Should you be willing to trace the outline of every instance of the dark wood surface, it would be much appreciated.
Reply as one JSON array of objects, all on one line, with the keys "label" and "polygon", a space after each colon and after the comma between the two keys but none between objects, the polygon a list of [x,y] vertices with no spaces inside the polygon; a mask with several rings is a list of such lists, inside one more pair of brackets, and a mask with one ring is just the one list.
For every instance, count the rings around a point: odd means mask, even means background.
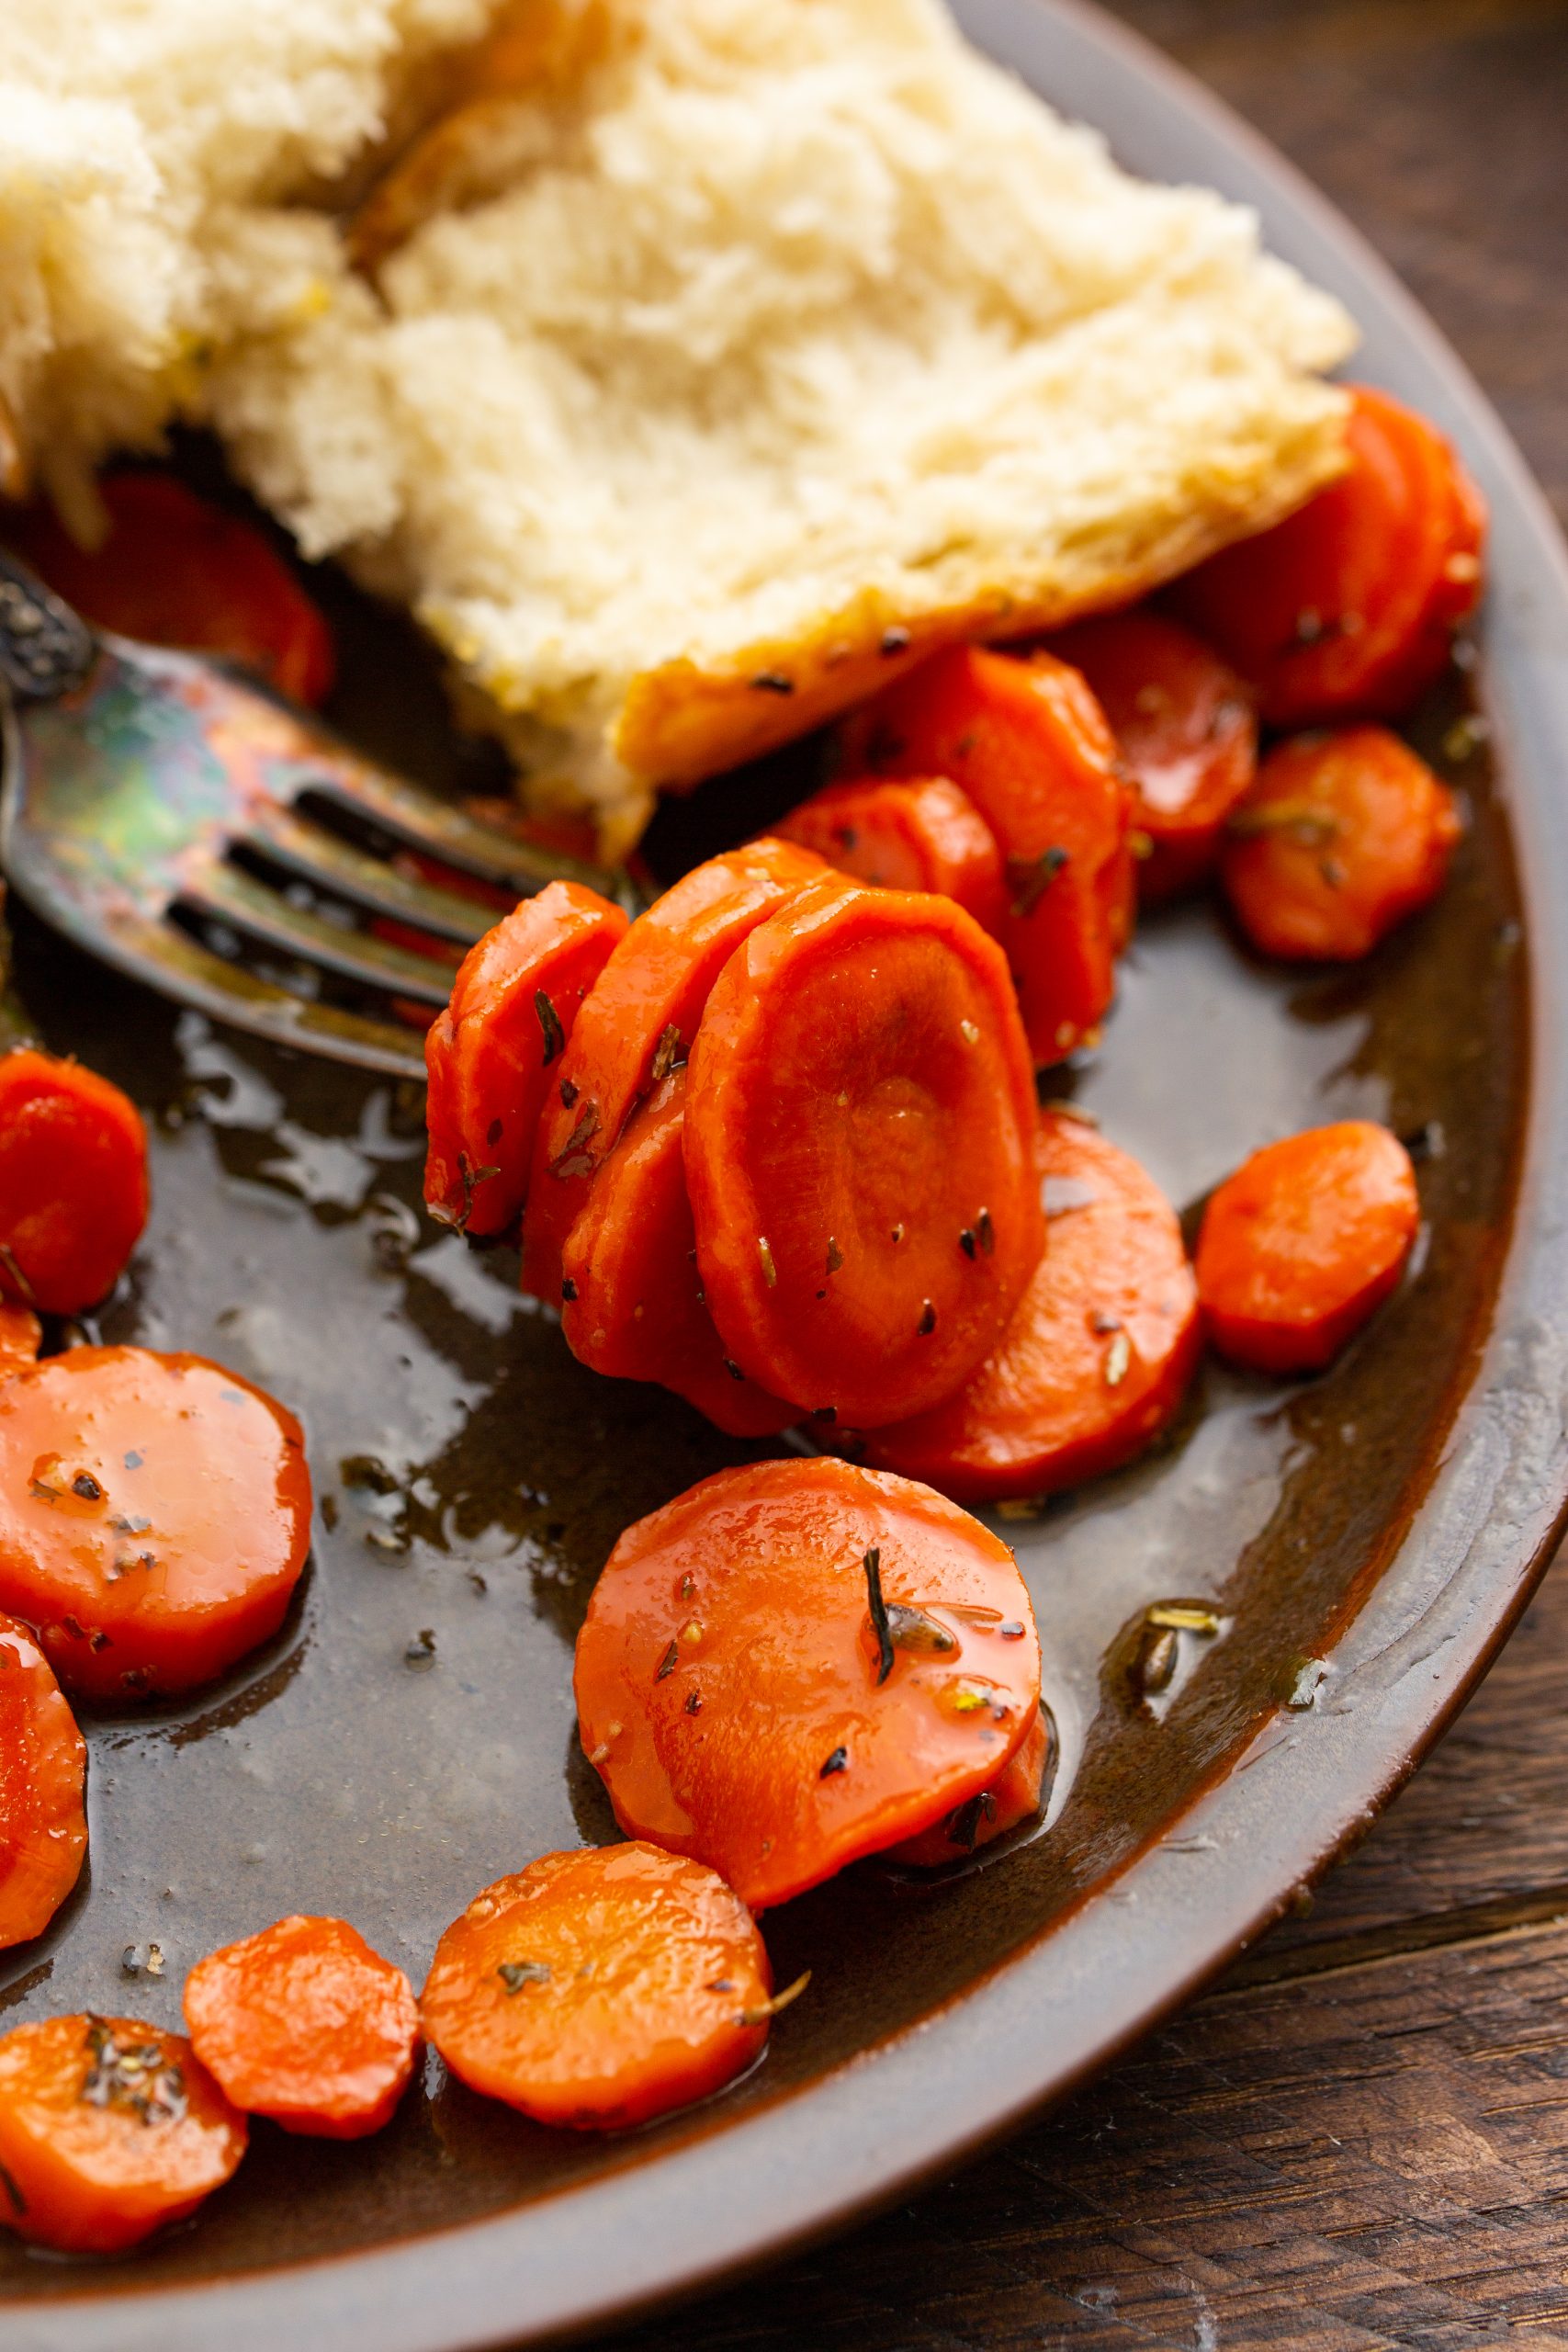
[{"label": "dark wood surface", "polygon": [[[714,2301],[613,2339],[619,2352],[1027,2352],[1302,2345],[1345,2352],[1389,2346],[1568,2348],[1568,1565],[1559,1568],[1475,1700],[1425,1769],[1315,1900],[1111,2073],[1034,2130],[846,2240]],[[1568,521],[1568,0],[1121,0],[1120,13],[1207,79],[1302,164],[1392,260],[1472,365]]]}]

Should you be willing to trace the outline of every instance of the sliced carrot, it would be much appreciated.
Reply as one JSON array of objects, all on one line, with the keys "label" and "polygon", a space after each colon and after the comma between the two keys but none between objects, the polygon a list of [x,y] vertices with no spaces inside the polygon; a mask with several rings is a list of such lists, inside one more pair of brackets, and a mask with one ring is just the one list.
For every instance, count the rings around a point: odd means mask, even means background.
[{"label": "sliced carrot", "polygon": [[1226,896],[1247,937],[1263,954],[1292,959],[1351,960],[1367,955],[1388,932],[1435,897],[1463,828],[1455,797],[1402,740],[1382,728],[1368,726],[1297,737],[1277,747],[1262,763],[1253,788],[1230,816],[1221,870]]},{"label": "sliced carrot", "polygon": [[446,2064],[471,2087],[552,2125],[601,2129],[630,2126],[714,2093],[752,2063],[766,2044],[773,1983],[761,1936],[743,1904],[713,1871],[648,1844],[633,1844],[546,1855],[483,1891],[441,1938],[420,2004],[425,2033]]},{"label": "sliced carrot", "polygon": [[0,1947],[10,1947],[41,1933],[76,1883],[86,1849],[87,1831],[84,1807],[85,1747],[51,1669],[28,1629],[0,1616]]},{"label": "sliced carrot", "polygon": [[860,1458],[917,1478],[960,1500],[988,1500],[1049,1494],[1108,1473],[1145,1450],[1178,1411],[1197,1363],[1201,1340],[1196,1286],[1174,1211],[1138,1163],[1080,1119],[1047,1113],[1040,1122],[1038,1154],[1048,1232],[1046,1250],[999,1348],[960,1391],[917,1419],[869,1433]]},{"label": "sliced carrot", "polygon": [[1039,1815],[1052,1747],[1052,1731],[1049,1714],[1040,1707],[1024,1742],[994,1781],[929,1829],[887,1849],[882,1859],[907,1867],[939,1868],[971,1856],[976,1849]]},{"label": "sliced carrot", "polygon": [[808,847],[836,870],[880,887],[936,893],[953,899],[994,934],[999,928],[1007,908],[1001,857],[994,835],[966,793],[944,776],[899,780],[868,776],[834,784],[797,807],[774,830],[779,836]]},{"label": "sliced carrot", "polygon": [[1452,631],[1480,597],[1485,505],[1447,439],[1424,419],[1382,391],[1357,386],[1348,424],[1348,470],[1287,520],[1218,554],[1177,585],[1173,607],[1216,647],[1257,689],[1265,722],[1280,729],[1342,718],[1398,716],[1433,681],[1448,658]]},{"label": "sliced carrot", "polygon": [[1195,1256],[1198,1285],[1208,1337],[1224,1354],[1247,1367],[1284,1374],[1324,1368],[1395,1287],[1418,1230],[1419,1204],[1410,1155],[1387,1128],[1355,1119],[1305,1131],[1256,1152],[1210,1196]]},{"label": "sliced carrot", "polygon": [[342,1919],[294,1915],[206,1957],[186,1977],[184,2012],[196,2054],[236,2108],[266,2116],[287,2130],[308,2136],[354,2140],[378,2131],[390,2120],[412,2076],[419,2037],[418,2010],[408,1978]]},{"label": "sliced carrot", "polygon": [[1025,1027],[1037,1062],[1055,1063],[1093,1036],[1113,997],[1115,959],[1130,934],[1133,914],[1132,794],[1121,775],[1115,739],[1081,673],[1046,653],[1029,660],[959,646],[925,662],[866,706],[846,730],[849,753],[879,772],[898,775],[947,775],[960,785],[991,829],[1004,858],[1007,904],[999,933],[1017,988]]},{"label": "sliced carrot", "polygon": [[108,536],[92,551],[77,546],[49,508],[34,507],[7,525],[8,535],[28,561],[91,623],[132,638],[226,656],[257,673],[294,700],[317,705],[330,694],[336,669],[333,638],[325,617],[260,531],[198,496],[169,474],[129,470],[103,478],[98,486],[109,517]]},{"label": "sliced carrot", "polygon": [[29,1309],[11,1305],[0,1305],[0,1378],[25,1368],[37,1360],[42,1339],[42,1329],[39,1317]]},{"label": "sliced carrot", "polygon": [[554,1306],[559,1298],[561,1252],[597,1170],[640,1100],[688,1054],[712,986],[729,956],[763,917],[823,870],[821,861],[796,844],[765,839],[707,862],[684,876],[633,923],[612,955],[581,1012],[540,1119],[529,1186],[530,1211],[524,1231],[523,1289]]},{"label": "sliced carrot", "polygon": [[1082,622],[1052,639],[1052,650],[1084,674],[1113,730],[1134,793],[1138,891],[1144,902],[1157,902],[1191,887],[1210,871],[1217,854],[1224,819],[1253,779],[1257,754],[1257,719],[1247,688],[1234,670],[1198,638],[1171,619],[1144,608]]},{"label": "sliced carrot", "polygon": [[86,1348],[42,1362],[0,1384],[0,1605],[39,1628],[41,1645],[66,1688],[100,1699],[186,1690],[212,1678],[278,1628],[310,1542],[311,1491],[299,1422],[265,1393],[220,1366],[191,1354],[160,1354],[132,1347]]},{"label": "sliced carrot", "polygon": [[788,1458],[718,1474],[626,1531],[594,1589],[577,1645],[575,1679],[581,1739],[626,1831],[716,1868],[754,1911],[787,1900],[857,1859],[925,1830],[992,1784],[1027,1736],[1039,1702],[1039,1649],[1028,1594],[1010,1550],[976,1520],[926,1487],[828,1458]]},{"label": "sliced carrot", "polygon": [[149,1204],[145,1130],[139,1113],[118,1087],[80,1065],[22,1047],[0,1057],[0,1294],[12,1302],[52,1313],[73,1313],[97,1303],[113,1288],[145,1226]]},{"label": "sliced carrot", "polygon": [[0,2221],[28,2240],[62,2251],[109,2254],[125,2250],[160,2226],[186,2217],[235,2172],[248,2144],[245,2119],[231,2107],[183,2038],[135,2020],[76,2014],[21,2025],[0,2039]]},{"label": "sliced carrot", "polygon": [[728,1358],[703,1293],[682,1151],[687,1071],[673,1070],[638,1111],[603,1166],[568,1239],[563,1261],[562,1328],[577,1359],[609,1376],[659,1382],[695,1406],[721,1429],[739,1437],[774,1434],[800,1419],[798,1409],[755,1385]]},{"label": "sliced carrot", "polygon": [[970,918],[946,899],[873,889],[835,876],[805,891],[753,932],[715,985],[693,1053],[684,1133],[685,1165],[705,1294],[728,1355],[760,1385],[814,1413],[831,1408],[840,1426],[870,1427],[926,1408],[965,1379],[998,1340],[1036,1263],[1044,1232],[1032,1172],[1034,1099],[1029,1056],[1000,952]]},{"label": "sliced carrot", "polygon": [[461,966],[449,1004],[426,1034],[429,1144],[424,1182],[425,1204],[439,1220],[480,1237],[509,1231],[523,1212],[542,1106],[559,1069],[581,1006],[628,926],[624,911],[586,887],[558,880],[516,907],[472,949]]}]

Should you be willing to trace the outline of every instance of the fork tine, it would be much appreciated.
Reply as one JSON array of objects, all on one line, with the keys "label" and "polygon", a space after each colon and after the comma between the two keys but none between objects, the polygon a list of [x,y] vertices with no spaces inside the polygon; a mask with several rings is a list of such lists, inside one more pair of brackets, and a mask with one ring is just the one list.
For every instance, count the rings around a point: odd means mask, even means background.
[{"label": "fork tine", "polygon": [[623,896],[628,888],[625,876],[527,842],[479,823],[451,807],[355,757],[343,757],[318,774],[306,773],[300,777],[299,794],[365,820],[409,847],[438,861],[525,895],[558,878],[576,881],[637,910]]},{"label": "fork tine", "polygon": [[291,905],[280,894],[233,867],[206,859],[191,863],[183,872],[175,903],[206,918],[242,931],[276,952],[320,967],[352,981],[437,1008],[447,1003],[456,974],[452,967],[337,925]]},{"label": "fork tine", "polygon": [[276,808],[257,809],[247,832],[236,838],[236,847],[253,846],[303,881],[340,896],[367,910],[466,946],[478,941],[500,918],[501,912],[426,883],[404,877],[383,862],[356,850],[322,829]]}]

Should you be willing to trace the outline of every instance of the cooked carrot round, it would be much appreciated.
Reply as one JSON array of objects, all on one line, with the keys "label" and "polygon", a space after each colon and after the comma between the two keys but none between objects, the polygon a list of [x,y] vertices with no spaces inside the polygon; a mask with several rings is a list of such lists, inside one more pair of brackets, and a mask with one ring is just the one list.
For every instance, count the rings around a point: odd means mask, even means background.
[{"label": "cooked carrot round", "polygon": [[605,2129],[634,2125],[717,2091],[754,2060],[767,2041],[772,1980],[761,1937],[744,1905],[712,1870],[649,1844],[547,1854],[483,1891],[441,1938],[420,2004],[424,2031],[447,2065],[471,2087],[552,2125]]},{"label": "cooked carrot round", "polygon": [[925,1830],[992,1784],[1027,1737],[1039,1701],[1039,1648],[1028,1594],[1009,1548],[973,1518],[925,1487],[834,1460],[790,1458],[718,1474],[626,1531],[598,1580],[577,1644],[575,1678],[580,1735],[626,1833],[695,1857],[718,1870],[754,1911],[785,1901],[858,1859]]},{"label": "cooked carrot round", "polygon": [[198,496],[169,474],[128,471],[105,477],[98,486],[109,516],[109,534],[95,550],[78,547],[48,507],[31,509],[9,526],[7,535],[46,580],[94,624],[135,639],[227,656],[258,673],[293,699],[313,705],[325,699],[333,683],[335,658],[331,630],[321,612],[260,530]]},{"label": "cooked carrot round", "polygon": [[672,1071],[637,1112],[595,1178],[586,1205],[571,1229],[563,1258],[562,1329],[576,1357],[608,1376],[658,1382],[687,1399],[725,1431],[740,1437],[775,1434],[801,1418],[796,1408],[764,1391],[732,1366],[704,1299],[682,1157],[686,1069]]},{"label": "cooked carrot round", "polygon": [[523,1289],[553,1306],[559,1300],[562,1250],[599,1166],[615,1145],[637,1102],[688,1055],[711,988],[731,953],[769,912],[823,870],[820,859],[796,844],[764,839],[703,864],[663,894],[631,927],[612,954],[581,1010],[539,1119],[524,1236]]},{"label": "cooked carrot round", "polygon": [[9,1947],[40,1934],[75,1884],[85,1851],[87,1833],[84,1806],[86,1748],[49,1663],[28,1629],[7,1618],[0,1617],[0,1947]]},{"label": "cooked carrot round", "polygon": [[0,2221],[28,2240],[62,2251],[111,2254],[133,2245],[161,2225],[184,2219],[234,2173],[246,2149],[248,2128],[181,2037],[133,2020],[79,2014],[25,2024],[0,2038]]},{"label": "cooked carrot round", "polygon": [[412,2076],[419,2035],[418,2009],[404,1973],[377,1954],[351,1925],[342,1919],[295,1915],[208,1956],[187,1976],[183,2005],[194,2051],[234,2106],[304,2135],[352,2140],[374,2132],[389,2122]]},{"label": "cooked carrot round", "polygon": [[426,1034],[429,1146],[424,1180],[425,1203],[439,1220],[482,1238],[510,1231],[524,1209],[541,1109],[557,1078],[580,1008],[628,924],[624,911],[588,888],[558,880],[515,908],[471,950],[459,969],[450,1002]]},{"label": "cooked carrot round", "polygon": [[0,1057],[0,1295],[13,1302],[51,1313],[74,1313],[101,1300],[113,1286],[143,1229],[148,1211],[146,1137],[140,1114],[118,1087],[82,1066],[22,1047]]},{"label": "cooked carrot round", "polygon": [[1388,932],[1438,894],[1462,829],[1455,797],[1400,738],[1381,728],[1368,726],[1294,738],[1267,756],[1251,790],[1231,815],[1221,870],[1226,896],[1248,940],[1262,953],[1284,958],[1348,961],[1368,954]]},{"label": "cooked carrot round", "polygon": [[836,783],[799,806],[774,829],[777,834],[811,849],[836,870],[879,887],[936,893],[952,898],[988,931],[999,930],[1006,906],[1001,855],[993,834],[966,793],[944,776],[900,780],[870,776]]},{"label": "cooked carrot round", "polygon": [[1196,1254],[1198,1285],[1206,1330],[1215,1347],[1239,1364],[1280,1374],[1313,1371],[1325,1366],[1396,1285],[1416,1234],[1420,1207],[1409,1154],[1388,1130],[1369,1121],[1346,1121],[1302,1133],[1258,1151],[1214,1192],[1207,1205]]},{"label": "cooked carrot round", "polygon": [[66,1689],[103,1700],[185,1690],[209,1679],[276,1630],[307,1557],[312,1498],[299,1422],[262,1390],[201,1357],[115,1347],[77,1349],[0,1382],[0,1605],[39,1628],[41,1645]]},{"label": "cooked carrot round", "polygon": [[960,646],[922,663],[859,712],[846,732],[850,755],[879,772],[897,775],[948,775],[959,784],[987,821],[1003,855],[1006,904],[999,934],[1015,981],[1029,1042],[1039,1063],[1055,1063],[1093,1036],[1112,999],[1115,958],[1126,943],[1133,919],[1132,795],[1122,776],[1115,740],[1082,673],[1046,653],[1025,659]]},{"label": "cooked carrot round", "polygon": [[1056,1492],[1116,1468],[1144,1451],[1174,1418],[1195,1368],[1201,1341],[1196,1287],[1174,1211],[1140,1165],[1081,1119],[1049,1113],[1040,1119],[1038,1154],[1048,1236],[1045,1250],[999,1348],[960,1391],[919,1418],[869,1434],[863,1459],[922,1481],[958,1499],[989,1500]]},{"label": "cooked carrot round", "polygon": [[1215,862],[1224,819],[1251,782],[1256,767],[1258,723],[1248,690],[1234,670],[1191,632],[1159,614],[1140,609],[1080,623],[1052,639],[1052,650],[1084,674],[1114,733],[1134,793],[1138,895],[1147,903],[1167,899],[1201,880]]},{"label": "cooked carrot round", "polygon": [[28,1308],[0,1303],[0,1379],[36,1362],[42,1340],[42,1329],[39,1317]]},{"label": "cooked carrot round", "polygon": [[1039,1815],[1053,1744],[1051,1719],[1043,1705],[1037,1711],[1025,1740],[995,1781],[929,1829],[886,1850],[883,1860],[906,1866],[935,1869],[967,1858],[978,1849]]},{"label": "cooked carrot round", "polygon": [[684,1131],[685,1164],[704,1289],[728,1356],[760,1385],[812,1412],[832,1408],[840,1426],[870,1427],[923,1409],[959,1385],[995,1346],[1034,1268],[1043,1231],[1032,1170],[1033,1082],[1002,954],[963,910],[942,898],[877,890],[833,876],[803,892],[753,932],[716,983],[693,1051]]},{"label": "cooked carrot round", "polygon": [[1453,629],[1479,598],[1485,505],[1445,438],[1424,419],[1382,391],[1357,387],[1348,424],[1348,471],[1280,524],[1213,557],[1177,586],[1175,608],[1254,684],[1267,724],[1281,729],[1347,717],[1396,717],[1432,682],[1448,658]]}]

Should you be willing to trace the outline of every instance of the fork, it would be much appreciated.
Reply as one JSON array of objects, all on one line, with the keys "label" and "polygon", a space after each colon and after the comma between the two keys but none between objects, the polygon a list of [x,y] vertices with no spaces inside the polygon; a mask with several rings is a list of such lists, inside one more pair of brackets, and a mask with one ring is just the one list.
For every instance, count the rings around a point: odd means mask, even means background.
[{"label": "fork", "polygon": [[[422,1012],[445,1006],[453,986],[453,966],[367,929],[376,919],[467,948],[494,924],[501,911],[423,878],[410,866],[420,857],[517,897],[560,877],[583,883],[637,910],[628,881],[479,823],[356,753],[320,721],[222,662],[95,630],[15,559],[0,552],[0,733],[6,774],[0,809],[0,865],[21,899],[73,941],[128,976],[219,1019],[281,1044],[401,1077],[423,1078]],[[358,1003],[330,1001],[333,986]]]}]

